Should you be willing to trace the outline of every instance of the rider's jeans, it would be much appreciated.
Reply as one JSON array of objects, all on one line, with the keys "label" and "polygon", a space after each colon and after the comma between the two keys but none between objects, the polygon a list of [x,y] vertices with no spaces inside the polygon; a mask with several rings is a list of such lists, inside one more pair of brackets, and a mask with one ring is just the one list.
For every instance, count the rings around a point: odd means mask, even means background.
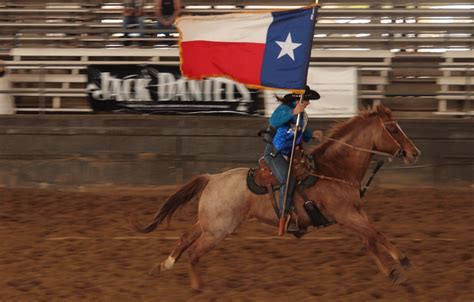
[{"label": "rider's jeans", "polygon": [[[274,148],[272,144],[266,144],[264,155],[264,160],[268,165],[274,175],[280,183],[280,212],[283,207],[284,197],[289,163],[288,162],[283,155]],[[288,213],[288,209],[290,209],[293,201],[293,193],[295,185],[295,178],[290,175],[290,179],[288,191],[288,197],[286,205],[285,213]],[[281,217],[281,211],[280,214]]]}]

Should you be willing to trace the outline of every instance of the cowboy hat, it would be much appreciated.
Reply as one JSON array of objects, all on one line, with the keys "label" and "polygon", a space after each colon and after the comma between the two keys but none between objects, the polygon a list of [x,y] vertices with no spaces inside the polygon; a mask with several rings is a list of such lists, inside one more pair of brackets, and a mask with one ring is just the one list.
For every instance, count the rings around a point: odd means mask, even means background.
[{"label": "cowboy hat", "polygon": [[[305,91],[303,95],[303,100],[308,100],[306,101],[315,100],[321,99],[319,93],[314,90],[311,90],[309,86],[307,84],[305,87]],[[297,101],[301,99],[301,94],[289,93],[291,94],[286,94],[283,98],[284,101]]]}]

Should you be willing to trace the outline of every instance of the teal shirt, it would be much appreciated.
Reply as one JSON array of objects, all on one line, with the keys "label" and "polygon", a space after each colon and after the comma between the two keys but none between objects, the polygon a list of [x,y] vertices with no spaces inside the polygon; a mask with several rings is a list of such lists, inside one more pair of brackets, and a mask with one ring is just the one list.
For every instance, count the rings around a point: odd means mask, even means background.
[{"label": "teal shirt", "polygon": [[[290,127],[290,124],[296,124],[297,116],[293,116],[293,110],[296,106],[296,102],[286,104],[280,104],[275,110],[272,114],[270,118],[270,125],[276,129],[281,128],[279,127],[285,126]],[[312,137],[312,130],[306,127],[303,133],[303,140],[308,143]],[[304,118],[300,118],[300,128],[304,122]]]}]

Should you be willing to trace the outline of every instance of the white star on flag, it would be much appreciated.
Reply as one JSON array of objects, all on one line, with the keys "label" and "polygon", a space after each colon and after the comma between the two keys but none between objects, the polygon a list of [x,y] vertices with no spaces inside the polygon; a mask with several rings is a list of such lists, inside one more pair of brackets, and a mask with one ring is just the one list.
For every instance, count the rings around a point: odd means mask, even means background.
[{"label": "white star on flag", "polygon": [[288,55],[293,61],[295,60],[294,53],[294,49],[295,49],[302,45],[301,43],[293,43],[292,40],[291,33],[288,33],[288,35],[286,39],[287,40],[283,42],[281,41],[276,41],[276,42],[281,48],[281,50],[278,57],[276,58],[278,59],[284,56],[284,55]]}]

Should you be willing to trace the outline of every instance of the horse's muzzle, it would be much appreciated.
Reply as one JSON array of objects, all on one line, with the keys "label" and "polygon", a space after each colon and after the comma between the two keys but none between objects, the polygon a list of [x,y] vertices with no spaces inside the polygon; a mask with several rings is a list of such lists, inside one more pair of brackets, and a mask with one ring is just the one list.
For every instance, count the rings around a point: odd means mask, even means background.
[{"label": "horse's muzzle", "polygon": [[405,151],[407,150],[402,150],[400,153],[400,157],[403,157],[405,164],[412,164],[416,163],[418,159],[421,155],[421,151],[419,149],[415,148],[413,151],[409,152]]}]

